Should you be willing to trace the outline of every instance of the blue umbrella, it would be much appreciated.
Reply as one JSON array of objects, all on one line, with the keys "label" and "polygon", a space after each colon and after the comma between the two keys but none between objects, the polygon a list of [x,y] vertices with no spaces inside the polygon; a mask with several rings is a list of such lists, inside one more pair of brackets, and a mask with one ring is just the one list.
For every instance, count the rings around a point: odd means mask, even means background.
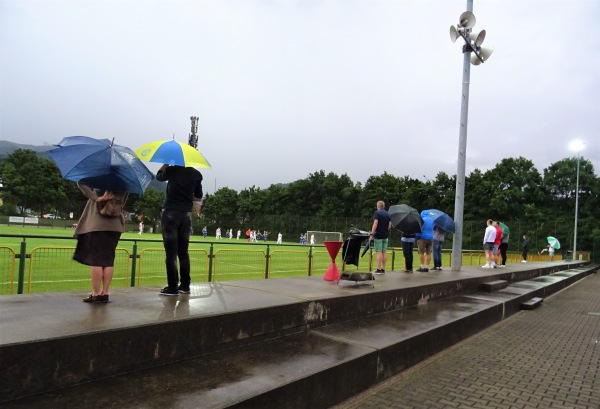
[{"label": "blue umbrella", "polygon": [[83,181],[93,188],[104,190],[127,192],[138,194],[142,194],[153,178],[153,174],[149,170],[131,149],[123,146],[115,145],[108,139],[97,139],[85,136],[73,136],[64,138],[58,143],[56,148],[46,152],[58,167],[64,179],[78,182]]},{"label": "blue umbrella", "polygon": [[433,219],[434,226],[437,226],[444,231],[454,233],[455,231],[455,224],[453,220],[450,216],[443,212],[439,210],[435,209],[429,209],[421,211],[421,217],[428,216]]}]

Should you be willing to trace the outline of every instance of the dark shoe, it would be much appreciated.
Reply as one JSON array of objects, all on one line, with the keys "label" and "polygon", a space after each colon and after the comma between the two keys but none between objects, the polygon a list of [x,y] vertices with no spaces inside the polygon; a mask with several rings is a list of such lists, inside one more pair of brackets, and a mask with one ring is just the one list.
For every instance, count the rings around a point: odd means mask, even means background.
[{"label": "dark shoe", "polygon": [[109,301],[109,295],[107,294],[103,294],[96,296],[97,302],[106,303],[110,302]]},{"label": "dark shoe", "polygon": [[190,289],[189,286],[185,286],[180,285],[177,289],[179,293],[185,294],[189,294],[190,293]]},{"label": "dark shoe", "polygon": [[385,271],[383,270],[378,269],[372,274],[381,275],[385,273]]},{"label": "dark shoe", "polygon": [[162,289],[161,289],[159,294],[161,295],[168,296],[178,296],[179,294],[178,290],[176,289],[171,289],[170,287],[166,287]]},{"label": "dark shoe", "polygon": [[417,268],[417,272],[428,272],[428,269],[423,268],[419,268],[418,270]]},{"label": "dark shoe", "polygon": [[414,271],[412,270],[404,270],[405,273],[411,273]]},{"label": "dark shoe", "polygon": [[100,296],[89,295],[88,297],[83,298],[83,302],[88,303],[94,303],[99,302],[101,301],[97,298]]}]

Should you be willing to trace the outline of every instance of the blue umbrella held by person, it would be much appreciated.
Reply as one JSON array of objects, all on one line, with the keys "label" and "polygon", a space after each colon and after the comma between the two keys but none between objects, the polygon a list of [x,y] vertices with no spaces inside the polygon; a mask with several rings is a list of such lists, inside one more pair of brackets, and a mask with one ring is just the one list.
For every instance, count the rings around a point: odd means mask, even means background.
[{"label": "blue umbrella held by person", "polygon": [[51,160],[56,164],[64,179],[78,182],[83,181],[91,187],[103,190],[126,192],[137,194],[143,193],[154,177],[152,173],[130,148],[118,145],[107,139],[97,139],[86,136],[71,136],[63,138],[56,146],[58,147],[46,152]]}]

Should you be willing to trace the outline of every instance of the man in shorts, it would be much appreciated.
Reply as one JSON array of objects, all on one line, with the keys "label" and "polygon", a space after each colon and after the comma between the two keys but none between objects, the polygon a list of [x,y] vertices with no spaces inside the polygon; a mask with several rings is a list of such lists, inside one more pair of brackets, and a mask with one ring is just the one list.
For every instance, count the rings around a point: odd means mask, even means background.
[{"label": "man in shorts", "polygon": [[483,268],[492,268],[492,262],[494,257],[493,252],[494,244],[496,237],[496,230],[491,219],[487,219],[487,226],[484,235],[483,246],[485,253],[486,260],[486,264],[481,267]]},{"label": "man in shorts", "polygon": [[385,274],[385,269],[387,258],[387,250],[389,231],[391,229],[392,225],[391,219],[389,214],[385,209],[385,203],[382,201],[378,201],[376,205],[377,209],[373,215],[373,224],[369,239],[373,241],[373,246],[376,253],[377,261],[377,268],[374,274]]},{"label": "man in shorts", "polygon": [[503,232],[499,225],[498,221],[493,221],[493,225],[495,229],[496,233],[496,236],[494,241],[493,254],[492,267],[495,268],[498,266],[504,267],[506,266],[501,265],[499,255],[499,251],[501,243]]},{"label": "man in shorts", "polygon": [[433,240],[433,219],[427,214],[422,214],[423,223],[420,237],[417,243],[418,250],[421,267],[416,271],[421,272],[429,272],[429,265],[431,261]]}]

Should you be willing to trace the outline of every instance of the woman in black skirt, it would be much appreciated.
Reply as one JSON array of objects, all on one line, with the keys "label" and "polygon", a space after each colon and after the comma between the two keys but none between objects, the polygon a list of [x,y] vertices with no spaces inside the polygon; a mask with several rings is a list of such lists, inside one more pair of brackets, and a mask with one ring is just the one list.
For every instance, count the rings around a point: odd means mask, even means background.
[{"label": "woman in black skirt", "polygon": [[83,182],[79,182],[78,186],[88,199],[86,206],[78,222],[74,235],[77,239],[77,244],[73,259],[91,267],[92,294],[82,300],[87,303],[109,303],[109,289],[114,271],[115,251],[120,237],[125,225],[122,213],[117,216],[104,215],[99,212],[109,201],[122,207],[127,197],[127,193],[106,191],[101,195]]}]

